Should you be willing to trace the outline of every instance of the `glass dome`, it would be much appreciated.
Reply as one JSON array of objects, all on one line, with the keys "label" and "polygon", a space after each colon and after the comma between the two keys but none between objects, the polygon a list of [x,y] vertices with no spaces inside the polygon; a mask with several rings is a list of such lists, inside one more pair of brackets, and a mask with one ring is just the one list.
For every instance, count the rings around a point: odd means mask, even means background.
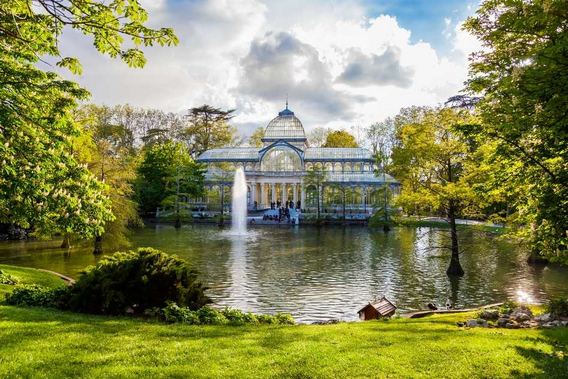
[{"label": "glass dome", "polygon": [[306,138],[305,132],[301,121],[295,116],[293,112],[286,107],[283,111],[279,112],[278,116],[269,122],[265,130],[265,135],[263,140],[270,141],[284,139],[305,140]]},{"label": "glass dome", "polygon": [[301,160],[299,156],[296,152],[289,148],[281,147],[275,147],[269,151],[265,154],[262,160],[262,170],[265,171],[277,172],[286,171],[302,171],[302,165]]}]

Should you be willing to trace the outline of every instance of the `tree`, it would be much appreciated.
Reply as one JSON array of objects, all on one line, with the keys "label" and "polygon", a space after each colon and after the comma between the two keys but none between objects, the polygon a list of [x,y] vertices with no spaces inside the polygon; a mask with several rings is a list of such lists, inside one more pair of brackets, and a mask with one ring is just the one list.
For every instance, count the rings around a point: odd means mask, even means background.
[{"label": "tree", "polygon": [[371,148],[371,153],[375,156],[379,153],[386,161],[390,156],[395,143],[395,124],[394,119],[388,118],[381,122],[377,122],[366,128],[366,136]]},{"label": "tree", "polygon": [[97,235],[95,239],[95,253],[100,254],[103,248],[103,241],[115,248],[129,245],[126,236],[129,226],[142,225],[137,213],[137,204],[132,200],[133,192],[133,182],[135,178],[137,159],[136,159],[132,132],[123,125],[109,124],[113,120],[107,117],[108,108],[89,105],[79,109],[75,116],[77,122],[83,126],[84,132],[81,138],[74,143],[76,157],[80,162],[85,163],[91,172],[101,181],[107,184],[105,193],[111,202],[111,208],[115,219],[104,226],[104,232]]},{"label": "tree", "polygon": [[515,220],[522,228],[522,235],[530,241],[534,256],[545,257],[555,261],[568,262],[568,147],[568,119],[565,114],[568,107],[568,35],[566,20],[568,16],[568,4],[564,1],[517,1],[493,0],[483,2],[475,15],[467,20],[463,27],[483,42],[484,50],[472,54],[467,89],[470,94],[482,97],[475,107],[482,121],[475,133],[494,144],[496,157],[506,169],[505,184],[508,188],[522,188],[513,205],[517,209]]},{"label": "tree", "polygon": [[235,128],[228,124],[228,121],[234,117],[233,110],[223,110],[207,105],[203,105],[199,107],[191,108],[187,116],[189,126],[184,130],[183,135],[188,145],[192,157],[197,157],[205,151],[209,149],[221,147],[233,144],[236,144],[237,136],[237,132]]},{"label": "tree", "polygon": [[348,132],[344,130],[339,130],[337,131],[333,131],[328,134],[325,142],[322,147],[345,148],[354,148],[358,147],[355,137]]},{"label": "tree", "polygon": [[427,207],[446,216],[450,227],[451,249],[451,259],[447,272],[448,276],[463,276],[464,272],[459,261],[460,250],[457,231],[456,218],[464,213],[474,202],[474,193],[471,188],[466,170],[471,161],[473,147],[460,131],[460,128],[466,128],[472,124],[472,119],[467,111],[448,108],[433,109],[423,115],[422,119],[417,122],[404,125],[398,131],[398,144],[393,151],[393,171],[402,184],[402,192],[396,201],[406,210],[415,210],[418,205]]},{"label": "tree", "polygon": [[304,182],[306,187],[313,186],[315,189],[317,200],[316,199],[317,205],[317,220],[320,221],[321,199],[322,194],[323,190],[322,187],[327,178],[327,173],[324,168],[314,167],[306,171],[306,175],[304,178]]},{"label": "tree", "polygon": [[[201,193],[203,186],[203,171],[200,165],[193,161],[186,146],[179,142],[168,141],[164,143],[151,145],[143,149],[143,160],[137,171],[136,187],[136,196],[139,205],[139,209],[142,214],[154,214],[156,210],[168,196],[197,196]],[[178,193],[178,184],[182,185]]]},{"label": "tree", "polygon": [[329,128],[317,127],[310,132],[307,138],[310,147],[322,147],[325,143],[328,135],[331,131]]},{"label": "tree", "polygon": [[259,148],[263,146],[262,138],[264,138],[265,134],[265,128],[261,127],[258,127],[252,134],[249,138],[249,145],[255,147],[259,147]]},{"label": "tree", "polygon": [[[40,71],[36,66],[42,56],[59,57],[58,65],[79,74],[81,68],[77,58],[59,56],[58,41],[64,26],[68,25],[94,38],[96,49],[102,53],[121,58],[131,66],[140,67],[145,63],[144,54],[136,47],[142,43],[147,46],[154,44],[174,44],[178,41],[170,29],[153,30],[145,27],[146,13],[135,1],[115,1],[108,5],[98,1],[76,0],[63,1],[47,0],[16,0],[0,2],[0,163],[0,221],[34,228],[38,234],[73,233],[88,238],[102,232],[105,222],[113,219],[109,200],[105,194],[106,187],[73,157],[72,139],[80,135],[80,130],[73,121],[71,112],[78,102],[88,98],[88,93],[73,82],[62,80],[56,73]],[[133,42],[127,50],[122,49],[125,35]]]}]

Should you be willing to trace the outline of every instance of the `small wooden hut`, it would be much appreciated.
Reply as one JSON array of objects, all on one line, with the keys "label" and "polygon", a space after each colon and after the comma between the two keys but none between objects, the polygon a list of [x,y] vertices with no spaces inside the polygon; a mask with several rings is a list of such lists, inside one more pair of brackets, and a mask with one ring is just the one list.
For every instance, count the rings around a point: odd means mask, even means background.
[{"label": "small wooden hut", "polygon": [[360,310],[358,312],[360,320],[369,320],[381,318],[391,317],[395,312],[397,308],[393,303],[383,296],[380,300],[376,300],[368,304]]}]

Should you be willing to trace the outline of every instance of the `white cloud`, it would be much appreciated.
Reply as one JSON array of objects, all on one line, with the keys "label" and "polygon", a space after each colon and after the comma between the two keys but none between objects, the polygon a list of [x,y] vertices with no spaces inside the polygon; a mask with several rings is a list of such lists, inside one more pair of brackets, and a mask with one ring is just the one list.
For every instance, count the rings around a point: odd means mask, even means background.
[{"label": "white cloud", "polygon": [[[237,108],[236,122],[245,134],[265,124],[283,107],[286,93],[290,96],[290,106],[302,120],[307,130],[318,126],[349,127],[353,124],[365,125],[394,114],[403,106],[438,104],[460,90],[466,74],[466,55],[477,46],[469,35],[456,27],[449,37],[453,49],[449,56],[442,56],[427,42],[411,43],[411,31],[400,26],[394,17],[387,15],[368,18],[363,4],[356,0],[337,2],[318,1],[202,0],[187,2],[143,0],[150,14],[151,27],[172,26],[181,40],[178,47],[145,49],[149,64],[142,70],[131,69],[121,62],[99,55],[85,37],[73,31],[65,32],[62,44],[64,55],[78,56],[83,63],[85,75],[77,79],[93,93],[93,102],[109,104],[124,103],[173,111],[183,111],[190,107],[207,103],[220,107]],[[345,73],[351,67],[360,69],[360,76],[352,75],[349,81]],[[451,19],[447,18],[445,31],[451,31]]]}]

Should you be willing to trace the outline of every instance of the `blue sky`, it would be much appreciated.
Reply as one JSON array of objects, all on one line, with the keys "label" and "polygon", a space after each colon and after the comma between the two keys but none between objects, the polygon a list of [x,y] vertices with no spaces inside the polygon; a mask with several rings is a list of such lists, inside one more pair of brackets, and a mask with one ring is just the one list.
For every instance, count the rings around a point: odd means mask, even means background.
[{"label": "blue sky", "polygon": [[445,19],[449,17],[454,25],[457,21],[462,21],[466,18],[474,13],[476,1],[459,0],[371,0],[367,0],[365,5],[368,9],[368,16],[375,17],[381,14],[387,14],[395,16],[401,26],[412,31],[411,39],[413,43],[421,40],[429,42],[436,48],[446,51],[448,48],[448,41],[444,36],[444,32],[446,28]]}]

